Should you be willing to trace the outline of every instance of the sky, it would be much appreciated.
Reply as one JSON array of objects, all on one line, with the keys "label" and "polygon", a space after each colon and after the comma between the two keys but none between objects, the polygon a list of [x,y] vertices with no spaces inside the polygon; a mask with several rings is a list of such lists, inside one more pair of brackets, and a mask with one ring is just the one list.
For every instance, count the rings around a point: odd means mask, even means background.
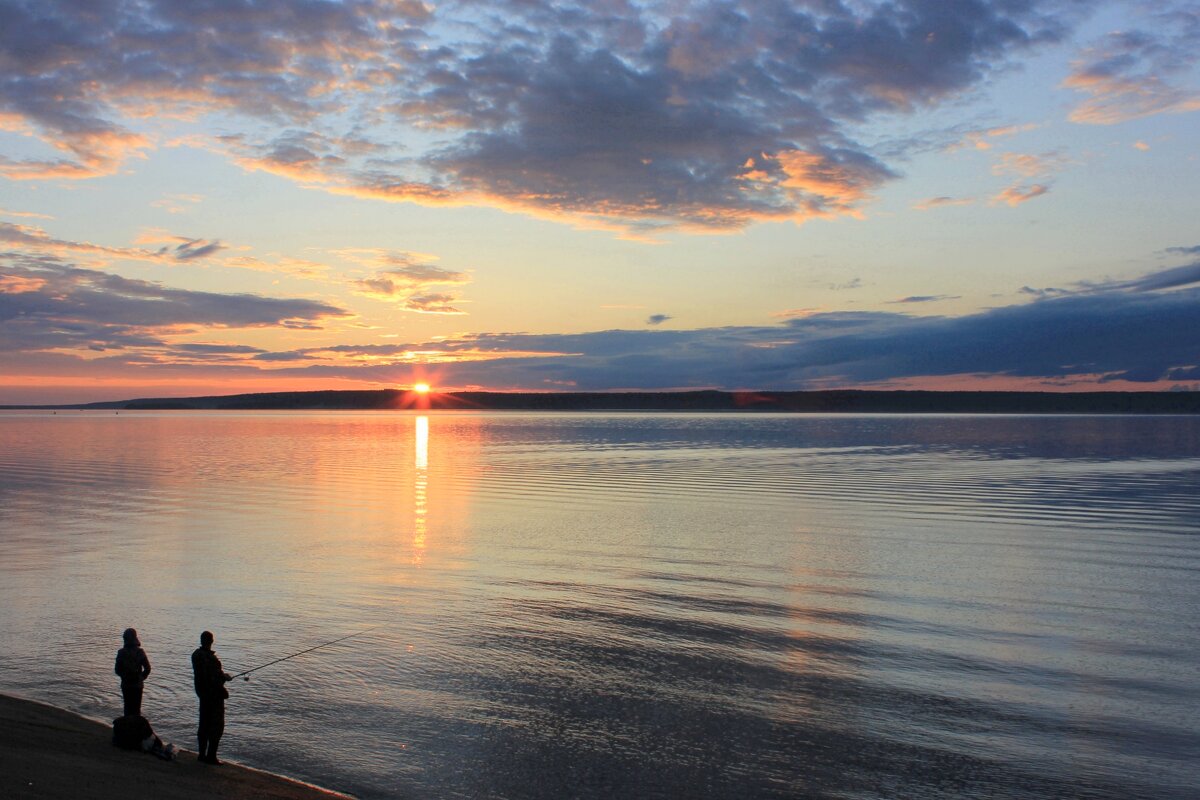
[{"label": "sky", "polygon": [[1114,0],[732,0],[728,2],[568,0],[0,0],[0,405],[295,390],[405,388],[565,391],[719,389],[1200,390],[1200,8],[1193,2]]}]

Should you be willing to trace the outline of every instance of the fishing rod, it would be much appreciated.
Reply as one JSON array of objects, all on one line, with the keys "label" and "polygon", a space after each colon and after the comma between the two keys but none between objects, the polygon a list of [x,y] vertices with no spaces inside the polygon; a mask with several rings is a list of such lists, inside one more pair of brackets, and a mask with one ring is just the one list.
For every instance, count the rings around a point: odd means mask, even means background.
[{"label": "fishing rod", "polygon": [[283,662],[307,653],[315,651],[366,633],[381,626],[377,625],[300,651],[277,659],[233,675],[230,679],[242,677],[245,682],[250,680],[249,675],[266,667]]}]

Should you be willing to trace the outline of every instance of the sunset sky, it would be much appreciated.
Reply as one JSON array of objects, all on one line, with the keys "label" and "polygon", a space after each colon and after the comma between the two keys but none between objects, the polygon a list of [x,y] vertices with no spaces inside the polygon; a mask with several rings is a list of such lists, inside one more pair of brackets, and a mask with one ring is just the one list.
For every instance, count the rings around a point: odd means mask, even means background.
[{"label": "sunset sky", "polygon": [[738,2],[308,0],[0,0],[0,405],[305,389],[411,387],[543,390],[912,388],[1081,390],[1200,389],[1200,8],[1196,3],[1077,0],[833,0]]}]

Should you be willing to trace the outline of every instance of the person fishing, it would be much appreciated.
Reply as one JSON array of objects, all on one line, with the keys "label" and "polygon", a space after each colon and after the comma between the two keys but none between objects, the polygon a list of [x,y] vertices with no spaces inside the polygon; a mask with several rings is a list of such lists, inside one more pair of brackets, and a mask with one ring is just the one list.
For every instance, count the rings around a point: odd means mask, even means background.
[{"label": "person fishing", "polygon": [[215,635],[205,630],[200,637],[200,647],[193,652],[191,658],[194,676],[194,687],[199,700],[199,720],[197,734],[199,749],[198,761],[218,766],[222,763],[217,757],[217,749],[224,730],[225,712],[225,701],[229,696],[225,683],[234,679],[223,668],[221,661],[212,649]]},{"label": "person fishing", "polygon": [[151,665],[134,628],[127,628],[122,634],[124,645],[117,653],[114,670],[121,679],[121,689],[123,700],[123,716],[140,716],[145,680],[151,672]]}]

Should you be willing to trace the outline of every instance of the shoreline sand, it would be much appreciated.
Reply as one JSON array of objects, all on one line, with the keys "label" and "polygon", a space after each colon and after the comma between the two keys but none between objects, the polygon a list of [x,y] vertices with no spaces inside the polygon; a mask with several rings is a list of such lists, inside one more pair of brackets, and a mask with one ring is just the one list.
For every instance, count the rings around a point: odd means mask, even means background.
[{"label": "shoreline sand", "polygon": [[349,796],[277,775],[231,763],[216,767],[197,762],[195,753],[184,749],[174,761],[166,761],[143,752],[121,750],[111,745],[111,726],[41,702],[0,694],[0,798],[50,798],[54,800],[85,797],[97,800],[126,800],[131,797],[153,797],[165,800],[210,800],[214,798],[265,798],[279,800],[332,800]]}]

